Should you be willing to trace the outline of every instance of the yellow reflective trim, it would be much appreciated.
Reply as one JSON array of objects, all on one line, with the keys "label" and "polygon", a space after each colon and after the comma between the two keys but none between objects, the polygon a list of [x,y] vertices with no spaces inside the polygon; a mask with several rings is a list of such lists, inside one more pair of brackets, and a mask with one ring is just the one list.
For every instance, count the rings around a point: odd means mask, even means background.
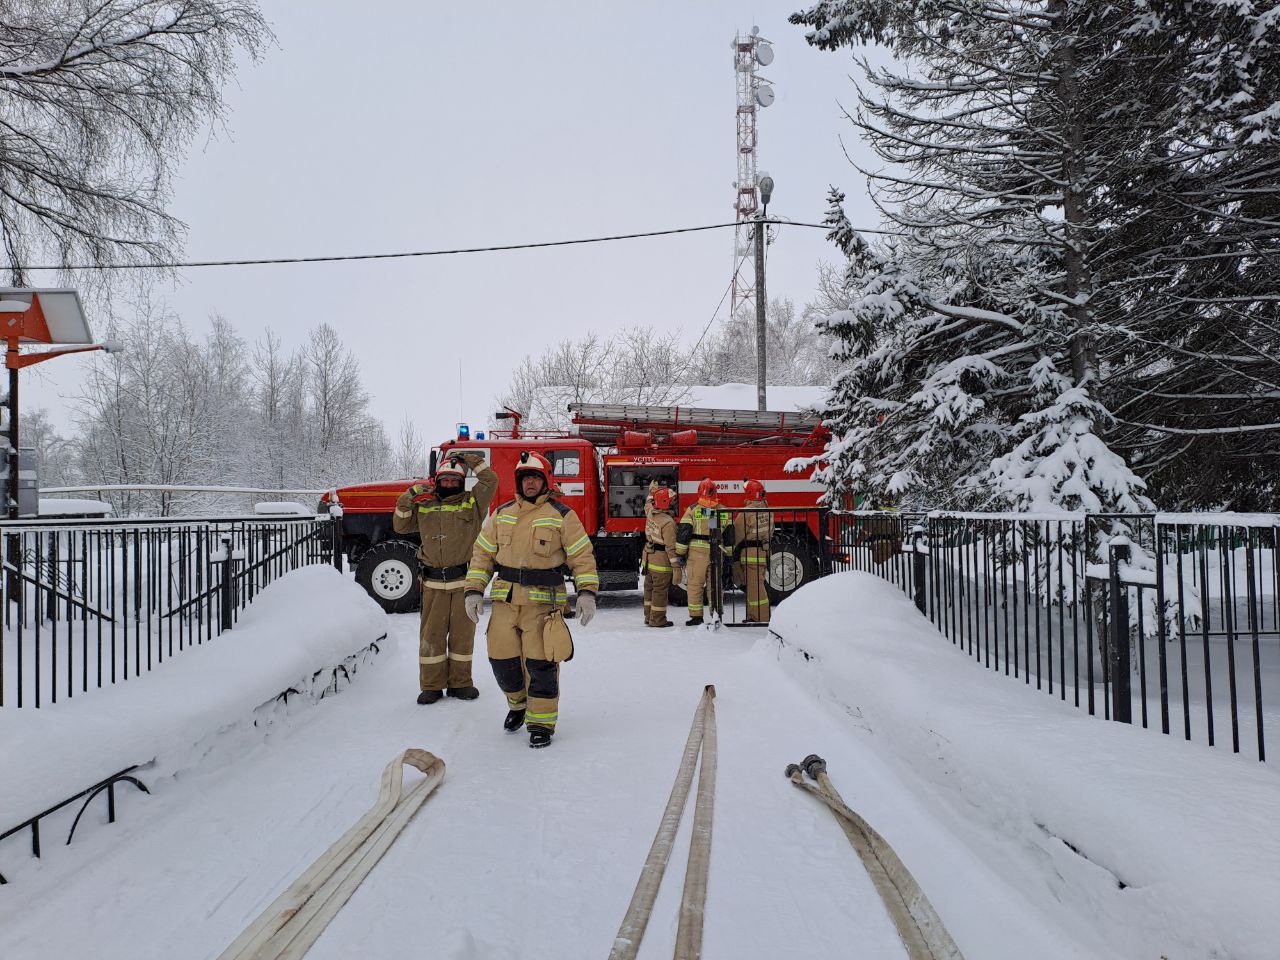
[{"label": "yellow reflective trim", "polygon": [[456,504],[447,504],[439,503],[419,506],[419,512],[423,513],[438,512],[460,512],[469,510],[475,506],[475,499],[472,497],[460,503]]},{"label": "yellow reflective trim", "polygon": [[535,527],[543,526],[560,527],[563,525],[563,519],[558,517],[554,518],[540,518],[535,520],[532,525]]},{"label": "yellow reflective trim", "polygon": [[488,540],[482,533],[477,536],[477,542],[486,552],[495,553],[497,548],[495,544]]},{"label": "yellow reflective trim", "polygon": [[497,514],[495,517],[496,522],[505,523],[515,525],[518,521],[518,517],[514,515],[504,514]]},{"label": "yellow reflective trim", "polygon": [[589,535],[583,535],[581,538],[565,549],[566,555],[572,555],[589,545],[590,541]]},{"label": "yellow reflective trim", "polygon": [[411,517],[413,514],[412,510],[397,507],[394,512],[396,516],[403,518]]},{"label": "yellow reflective trim", "polygon": [[473,655],[465,655],[453,653],[452,652],[448,654],[448,659],[460,661],[473,661]]},{"label": "yellow reflective trim", "polygon": [[443,663],[446,659],[446,655],[440,655],[436,656],[419,657],[421,664],[432,664]]}]

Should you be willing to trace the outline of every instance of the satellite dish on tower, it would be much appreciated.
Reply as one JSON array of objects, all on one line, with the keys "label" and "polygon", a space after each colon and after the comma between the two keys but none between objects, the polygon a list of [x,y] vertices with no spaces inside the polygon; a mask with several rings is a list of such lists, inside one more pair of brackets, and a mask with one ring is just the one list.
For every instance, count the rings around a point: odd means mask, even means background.
[{"label": "satellite dish on tower", "polygon": [[754,55],[757,62],[762,66],[768,67],[774,60],[774,53],[770,44],[766,42],[759,42],[755,48]]},{"label": "satellite dish on tower", "polygon": [[757,89],[755,95],[758,104],[762,107],[767,107],[773,104],[775,100],[775,94],[771,86],[762,83]]}]

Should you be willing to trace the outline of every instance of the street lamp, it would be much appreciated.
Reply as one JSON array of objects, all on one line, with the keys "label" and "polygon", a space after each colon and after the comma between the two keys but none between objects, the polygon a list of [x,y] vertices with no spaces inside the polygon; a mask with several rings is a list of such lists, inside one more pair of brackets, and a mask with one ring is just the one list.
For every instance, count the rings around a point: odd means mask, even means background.
[{"label": "street lamp", "polygon": [[755,286],[757,337],[757,410],[762,411],[767,409],[766,384],[766,318],[765,249],[767,208],[775,185],[773,178],[766,173],[760,177],[758,184],[762,205],[762,212],[755,229]]}]

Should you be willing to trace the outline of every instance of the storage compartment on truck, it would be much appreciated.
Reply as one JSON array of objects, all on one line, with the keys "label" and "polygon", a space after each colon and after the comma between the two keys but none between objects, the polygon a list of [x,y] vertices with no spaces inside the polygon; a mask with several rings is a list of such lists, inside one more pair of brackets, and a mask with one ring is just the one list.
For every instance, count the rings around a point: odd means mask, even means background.
[{"label": "storage compartment on truck", "polygon": [[607,515],[611,518],[644,518],[644,504],[650,482],[656,480],[674,491],[678,491],[678,469],[675,463],[610,463],[607,469]]}]

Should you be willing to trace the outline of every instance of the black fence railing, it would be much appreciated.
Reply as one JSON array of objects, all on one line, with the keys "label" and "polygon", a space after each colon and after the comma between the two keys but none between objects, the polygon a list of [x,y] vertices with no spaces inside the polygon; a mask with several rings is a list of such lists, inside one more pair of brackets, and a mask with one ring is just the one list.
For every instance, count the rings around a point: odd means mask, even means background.
[{"label": "black fence railing", "polygon": [[238,614],[269,582],[304,565],[336,561],[333,522],[303,517],[85,521],[0,521],[0,707],[38,707],[135,677],[234,626]]},{"label": "black fence railing", "polygon": [[832,511],[824,519],[822,571],[867,570],[898,584],[951,642],[982,664],[1096,715],[1149,727],[1211,745],[1223,744],[1229,729],[1231,750],[1266,759],[1266,731],[1280,723],[1280,577],[1276,557],[1280,526],[1273,517],[1221,515],[971,514]]}]

